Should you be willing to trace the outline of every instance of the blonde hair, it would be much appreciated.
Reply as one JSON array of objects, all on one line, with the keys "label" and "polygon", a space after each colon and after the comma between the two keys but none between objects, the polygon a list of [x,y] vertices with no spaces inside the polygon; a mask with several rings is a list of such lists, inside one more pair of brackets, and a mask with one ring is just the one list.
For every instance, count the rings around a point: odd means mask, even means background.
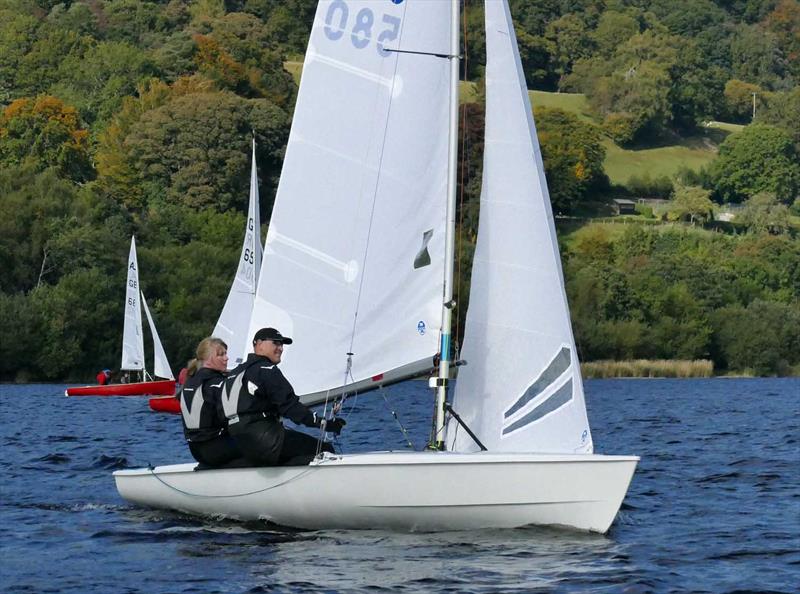
[{"label": "blonde hair", "polygon": [[192,376],[196,373],[198,369],[202,367],[204,362],[212,356],[216,354],[220,347],[227,349],[227,344],[221,339],[214,337],[205,337],[198,345],[196,349],[196,358],[192,359],[188,364],[188,375]]}]

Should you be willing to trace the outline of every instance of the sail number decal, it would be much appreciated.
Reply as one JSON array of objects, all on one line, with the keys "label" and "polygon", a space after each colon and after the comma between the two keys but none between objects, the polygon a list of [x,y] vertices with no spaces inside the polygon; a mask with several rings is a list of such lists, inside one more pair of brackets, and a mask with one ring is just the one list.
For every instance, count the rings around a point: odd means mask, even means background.
[{"label": "sail number decal", "polygon": [[243,259],[245,263],[250,264],[254,264],[254,257],[253,252],[249,249],[251,248],[245,248],[243,252]]},{"label": "sail number decal", "polygon": [[[380,56],[385,57],[390,53],[384,48],[386,43],[397,39],[402,21],[401,18],[388,14],[381,14],[380,23],[376,24],[376,17],[374,11],[370,8],[365,7],[358,11],[352,20],[350,16],[350,8],[346,0],[334,0],[329,6],[325,18],[324,32],[327,38],[333,41],[338,41],[344,38],[346,33],[349,32],[349,40],[356,49],[364,49],[369,46],[371,41],[376,40],[375,49]],[[398,4],[403,1],[392,0],[392,4]],[[376,37],[374,33],[379,30]]]}]

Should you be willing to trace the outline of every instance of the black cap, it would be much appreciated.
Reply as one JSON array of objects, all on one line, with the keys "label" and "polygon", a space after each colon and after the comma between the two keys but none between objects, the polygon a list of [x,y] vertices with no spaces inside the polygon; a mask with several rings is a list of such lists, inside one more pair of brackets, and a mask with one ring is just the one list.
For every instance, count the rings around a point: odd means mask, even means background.
[{"label": "black cap", "polygon": [[279,331],[274,328],[269,327],[258,330],[254,336],[253,341],[254,345],[258,341],[268,340],[285,344],[292,344],[293,340],[288,337],[284,337]]}]

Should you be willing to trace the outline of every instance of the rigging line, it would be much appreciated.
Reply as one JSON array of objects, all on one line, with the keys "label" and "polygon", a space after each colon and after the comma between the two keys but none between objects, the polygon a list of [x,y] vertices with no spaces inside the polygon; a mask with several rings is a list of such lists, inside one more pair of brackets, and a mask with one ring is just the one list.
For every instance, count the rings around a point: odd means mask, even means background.
[{"label": "rigging line", "polygon": [[303,477],[311,471],[312,466],[300,473],[282,482],[265,488],[243,493],[239,493],[232,495],[202,495],[185,491],[166,482],[160,476],[154,472],[155,468],[151,466],[148,466],[151,475],[169,489],[190,497],[210,499],[225,498],[232,498],[248,496],[264,492],[283,486]]},{"label": "rigging line", "polygon": [[[378,188],[381,178],[382,165],[385,149],[389,121],[389,117],[393,103],[392,98],[394,94],[399,64],[399,53],[394,62],[394,71],[391,85],[389,92],[388,108],[382,137],[381,148],[377,171],[372,197],[372,204],[363,255],[363,268],[360,275],[359,284],[351,333],[349,352],[354,352],[354,344],[358,314],[363,290],[363,285],[366,275],[367,253],[369,252]],[[408,4],[403,5],[403,17],[401,21],[403,25],[400,30],[398,37],[398,45],[401,45],[405,27],[404,27]]]},{"label": "rigging line", "polygon": [[408,432],[400,420],[398,415],[394,409],[390,405],[388,399],[386,395],[386,391],[383,386],[379,390],[384,400],[385,405],[397,423],[406,441],[409,446],[413,451],[417,451],[416,447],[410,438]]}]

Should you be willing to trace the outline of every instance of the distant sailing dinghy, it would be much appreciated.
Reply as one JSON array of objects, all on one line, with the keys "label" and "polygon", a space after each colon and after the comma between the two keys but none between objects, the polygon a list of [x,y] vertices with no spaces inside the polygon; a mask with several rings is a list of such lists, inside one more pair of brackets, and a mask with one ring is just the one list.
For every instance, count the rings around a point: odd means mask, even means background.
[{"label": "distant sailing dinghy", "polygon": [[[263,254],[260,229],[259,199],[255,144],[253,139],[248,215],[244,238],[237,271],[222,311],[213,331],[212,335],[221,339],[228,345],[229,369],[234,368],[246,358],[250,348],[249,326]],[[148,402],[153,411],[180,414],[180,400],[175,398],[153,398]]]},{"label": "distant sailing dinghy", "polygon": [[[135,244],[135,238],[132,237],[129,255],[123,335],[122,359],[120,369],[123,372],[140,374],[146,381],[105,385],[97,385],[69,388],[65,391],[67,396],[120,396],[175,395],[175,381],[153,320],[143,294],[139,289],[138,266]],[[164,379],[155,379],[146,371],[144,363],[144,347],[142,323],[142,306],[144,309],[152,335],[154,356],[153,375]]]},{"label": "distant sailing dinghy", "polygon": [[222,339],[228,346],[228,365],[231,370],[245,360],[251,349],[251,336],[248,332],[263,255],[260,227],[260,214],[255,139],[252,141],[252,152],[248,216],[242,248],[236,274],[219,318],[211,335]]},{"label": "distant sailing dinghy", "polygon": [[188,464],[114,472],[117,487],[123,498],[141,505],[243,520],[262,520],[304,529],[387,529],[429,531],[555,525],[605,533],[618,513],[639,458],[594,454],[543,166],[507,0],[486,0],[486,137],[480,219],[464,348],[468,364],[460,372],[453,404],[466,426],[459,424],[445,400],[450,359],[459,59],[459,1],[401,0],[327,0],[319,3],[309,44],[250,327],[275,326],[296,340],[284,356],[283,371],[310,403],[327,394],[420,373],[438,352],[441,362],[431,385],[436,388],[435,428],[431,451],[322,455],[308,466],[199,470]]}]

